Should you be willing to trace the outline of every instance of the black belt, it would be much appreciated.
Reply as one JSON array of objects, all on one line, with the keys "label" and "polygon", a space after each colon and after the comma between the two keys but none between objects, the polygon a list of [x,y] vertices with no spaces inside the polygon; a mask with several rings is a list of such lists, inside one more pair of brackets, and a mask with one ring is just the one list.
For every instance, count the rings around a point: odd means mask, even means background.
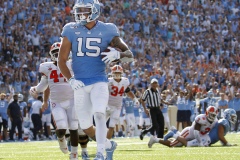
[{"label": "black belt", "polygon": [[155,107],[150,106],[152,107],[148,106],[149,109],[159,108],[159,106]]}]

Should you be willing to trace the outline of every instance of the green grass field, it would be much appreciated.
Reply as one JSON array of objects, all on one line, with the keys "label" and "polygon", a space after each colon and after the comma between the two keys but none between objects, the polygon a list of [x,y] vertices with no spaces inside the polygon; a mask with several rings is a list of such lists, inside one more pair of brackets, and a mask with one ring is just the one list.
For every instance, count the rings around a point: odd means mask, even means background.
[{"label": "green grass field", "polygon": [[[114,160],[167,160],[165,159],[174,160],[236,160],[240,160],[240,147],[239,134],[228,134],[227,137],[228,141],[233,144],[238,144],[238,146],[232,147],[223,147],[218,143],[211,147],[203,148],[198,147],[190,148],[181,147],[179,148],[170,148],[163,146],[159,144],[154,144],[150,150],[147,145],[149,138],[146,136],[142,142],[139,138],[118,138],[114,140],[118,143],[117,149],[114,154]],[[57,141],[40,141],[38,142],[18,142],[0,143],[0,160],[65,160],[69,159],[69,155],[65,155],[58,149],[58,145]],[[88,146],[88,150],[91,157],[93,160],[96,150],[96,142],[90,142]],[[79,151],[80,154],[80,148]],[[81,157],[78,158],[81,159]]]}]

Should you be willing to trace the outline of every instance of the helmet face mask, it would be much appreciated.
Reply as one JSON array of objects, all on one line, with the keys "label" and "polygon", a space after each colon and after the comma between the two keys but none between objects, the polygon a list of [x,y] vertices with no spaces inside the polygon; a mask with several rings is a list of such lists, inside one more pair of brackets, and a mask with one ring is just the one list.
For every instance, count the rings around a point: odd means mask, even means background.
[{"label": "helmet face mask", "polygon": [[214,92],[210,91],[208,93],[208,98],[213,98],[213,93]]},{"label": "helmet face mask", "polygon": [[214,106],[209,106],[206,111],[206,114],[208,121],[212,122],[216,119],[218,111],[217,110]]},{"label": "helmet face mask", "polygon": [[112,72],[111,71],[113,79],[119,80],[120,79],[121,79],[123,72],[123,68],[119,65],[115,65],[111,68]]},{"label": "helmet face mask", "polygon": [[75,21],[81,25],[85,25],[90,22],[96,20],[100,15],[100,5],[98,1],[99,0],[78,0],[75,4],[73,8],[74,13]]},{"label": "helmet face mask", "polygon": [[233,109],[229,109],[231,108],[227,109],[224,111],[224,118],[228,120],[231,124],[231,125],[235,125],[236,121],[237,123],[237,118],[236,111]]},{"label": "helmet face mask", "polygon": [[59,52],[59,49],[56,49],[49,52],[51,52],[50,56],[51,54],[51,58],[53,61],[57,61],[58,56]]},{"label": "helmet face mask", "polygon": [[57,61],[58,59],[59,50],[61,45],[61,43],[60,42],[57,42],[52,45],[49,53],[51,57],[52,61]]},{"label": "helmet face mask", "polygon": [[19,102],[23,101],[23,97],[24,98],[22,94],[18,94],[18,100]]},{"label": "helmet face mask", "polygon": [[114,72],[113,75],[114,80],[115,79],[119,79],[117,80],[121,79],[122,75],[122,73],[120,72]]}]

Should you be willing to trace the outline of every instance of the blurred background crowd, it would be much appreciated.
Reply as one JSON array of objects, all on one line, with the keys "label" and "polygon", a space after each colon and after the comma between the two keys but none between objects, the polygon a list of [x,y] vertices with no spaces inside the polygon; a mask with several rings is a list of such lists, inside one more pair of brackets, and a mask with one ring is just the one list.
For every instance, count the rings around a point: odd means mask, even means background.
[{"label": "blurred background crowd", "polygon": [[[115,23],[119,29],[121,36],[134,54],[135,58],[134,62],[130,64],[123,64],[124,72],[125,76],[128,77],[131,83],[131,89],[140,96],[143,91],[148,87],[152,78],[157,78],[159,82],[159,88],[161,92],[172,94],[168,98],[182,91],[187,92],[191,90],[194,98],[197,92],[200,99],[207,97],[207,93],[211,90],[214,97],[220,97],[220,93],[226,101],[236,97],[240,90],[240,20],[240,0],[107,0],[101,0],[102,10],[100,21]],[[9,94],[12,87],[16,93],[21,93],[24,97],[24,101],[28,102],[30,97],[28,92],[31,86],[37,85],[40,76],[38,70],[39,64],[46,61],[50,61],[49,51],[51,44],[58,41],[63,27],[68,22],[74,21],[71,9],[74,4],[74,0],[0,0],[0,93]],[[237,111],[240,110],[240,106],[235,105]]]}]

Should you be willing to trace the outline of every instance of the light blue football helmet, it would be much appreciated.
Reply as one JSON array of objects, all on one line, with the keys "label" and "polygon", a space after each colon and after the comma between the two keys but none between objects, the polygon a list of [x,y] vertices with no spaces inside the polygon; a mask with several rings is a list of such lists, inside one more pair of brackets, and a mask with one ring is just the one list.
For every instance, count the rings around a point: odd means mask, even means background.
[{"label": "light blue football helmet", "polygon": [[[98,0],[77,0],[73,8],[74,15],[75,19],[75,21],[81,25],[85,25],[90,22],[96,20],[100,15],[100,4]],[[89,15],[87,16],[83,15],[85,14]]]},{"label": "light blue football helmet", "polygon": [[207,94],[208,98],[212,98],[214,95],[212,91],[208,91]]},{"label": "light blue football helmet", "polygon": [[229,109],[231,108],[227,109],[224,111],[224,118],[226,119],[233,125],[237,122],[237,118],[236,111],[233,109]]}]

